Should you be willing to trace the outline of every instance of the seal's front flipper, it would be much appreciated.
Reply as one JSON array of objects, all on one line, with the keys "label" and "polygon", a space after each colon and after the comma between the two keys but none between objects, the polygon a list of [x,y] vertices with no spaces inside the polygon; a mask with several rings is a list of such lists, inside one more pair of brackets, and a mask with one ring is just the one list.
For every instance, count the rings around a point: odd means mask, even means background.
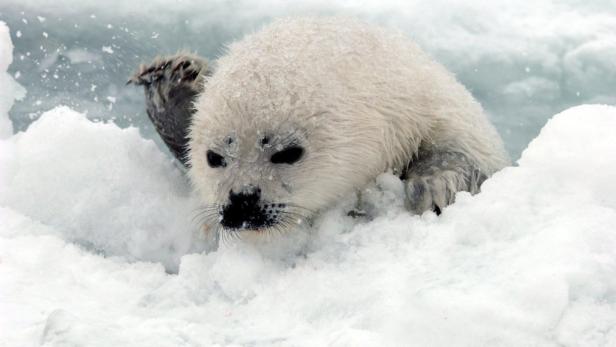
[{"label": "seal's front flipper", "polygon": [[478,193],[481,185],[487,176],[474,166],[465,155],[457,152],[436,150],[420,153],[419,158],[410,164],[405,177],[405,184],[408,207],[411,211],[420,214],[428,210],[433,210],[438,216],[444,207],[454,202],[456,191],[467,191],[473,194]]},{"label": "seal's front flipper", "polygon": [[186,166],[188,158],[187,137],[192,115],[194,111],[193,104],[197,95],[203,91],[204,77],[209,74],[207,60],[191,54],[176,54],[176,55],[156,58],[152,63],[140,66],[138,71],[130,78],[127,84],[143,85],[145,90],[147,113],[159,134],[176,158]]}]

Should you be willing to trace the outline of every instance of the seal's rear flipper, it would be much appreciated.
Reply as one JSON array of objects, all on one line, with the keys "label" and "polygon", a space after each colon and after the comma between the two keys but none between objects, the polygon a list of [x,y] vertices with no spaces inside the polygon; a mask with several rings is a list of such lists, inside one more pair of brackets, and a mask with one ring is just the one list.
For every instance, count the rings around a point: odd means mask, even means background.
[{"label": "seal's rear flipper", "polygon": [[157,57],[151,64],[140,66],[138,71],[128,80],[127,84],[143,85],[145,90],[147,113],[160,136],[178,160],[185,166],[187,165],[188,141],[187,137],[192,115],[194,111],[193,104],[197,95],[203,91],[204,77],[210,74],[206,60],[195,55],[180,53],[172,56]]}]

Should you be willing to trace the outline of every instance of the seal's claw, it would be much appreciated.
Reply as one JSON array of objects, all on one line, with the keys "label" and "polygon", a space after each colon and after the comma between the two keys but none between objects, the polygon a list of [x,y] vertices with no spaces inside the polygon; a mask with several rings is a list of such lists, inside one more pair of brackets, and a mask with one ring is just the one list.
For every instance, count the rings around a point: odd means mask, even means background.
[{"label": "seal's claw", "polygon": [[449,171],[447,172],[440,172],[431,176],[417,177],[407,180],[406,191],[409,209],[418,214],[428,210],[433,210],[438,216],[443,208],[454,202],[455,198],[455,193],[459,190],[460,184],[460,179],[455,172]]},{"label": "seal's claw", "polygon": [[407,199],[407,205],[410,210],[418,214],[430,210],[440,215],[443,209],[454,202],[456,191],[467,191],[473,194],[478,193],[481,183],[487,178],[476,169],[464,155],[456,152],[430,152],[430,154],[411,163],[407,174],[405,187]]}]

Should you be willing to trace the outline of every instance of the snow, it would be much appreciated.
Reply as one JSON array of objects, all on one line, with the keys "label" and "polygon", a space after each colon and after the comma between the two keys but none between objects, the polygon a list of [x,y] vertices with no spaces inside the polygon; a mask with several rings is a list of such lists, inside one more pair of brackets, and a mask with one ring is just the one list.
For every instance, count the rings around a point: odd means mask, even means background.
[{"label": "snow", "polygon": [[[614,129],[616,125],[616,106],[578,106],[554,117],[524,152],[518,166],[504,169],[486,182],[480,195],[458,194],[458,201],[437,218],[432,212],[416,217],[403,210],[402,186],[396,177],[384,173],[366,195],[376,217],[371,221],[348,218],[343,205],[327,213],[316,224],[302,256],[279,258],[247,241],[224,242],[217,251],[192,253],[187,244],[192,237],[189,212],[194,206],[177,169],[148,141],[141,139],[135,129],[122,130],[112,124],[94,123],[65,107],[50,111],[25,132],[2,142],[2,149],[13,153],[1,163],[12,172],[3,182],[0,221],[0,323],[0,341],[10,345],[73,345],[196,346],[216,344],[369,345],[412,343],[418,345],[523,345],[610,346],[616,342],[616,186],[612,183],[616,170]],[[169,274],[160,262],[182,255],[178,274]]]},{"label": "snow", "polygon": [[188,231],[197,227],[191,224],[196,206],[189,194],[190,190],[181,172],[175,168],[170,160],[160,152],[153,142],[142,139],[135,128],[121,129],[112,124],[93,123],[83,116],[65,107],[59,107],[46,113],[25,132],[18,135],[9,143],[12,148],[10,161],[4,163],[8,173],[7,186],[0,188],[3,193],[0,201],[48,225],[61,229],[65,237],[95,251],[102,251],[108,254],[125,254],[133,258],[160,261],[173,268],[179,256],[191,249],[192,240]]},{"label": "snow", "polygon": [[[206,252],[212,244],[193,219],[199,207],[181,171],[149,140],[143,139],[136,128],[88,120],[87,116],[62,105],[46,112],[25,131],[0,138],[0,346],[64,346],[350,345],[511,346],[616,346],[616,164],[616,106],[584,105],[561,112],[552,118],[524,151],[518,166],[506,168],[485,182],[479,195],[457,194],[457,201],[438,217],[431,212],[417,217],[404,210],[402,183],[391,174],[382,174],[364,193],[366,207],[374,219],[347,217],[352,198],[322,215],[314,224],[290,234],[259,240],[228,240],[215,251]],[[4,25],[0,25],[0,75],[11,81],[5,71],[11,60],[11,44]],[[8,110],[20,87],[13,83],[0,85],[0,110]],[[8,125],[6,112],[0,114],[0,121]]]}]

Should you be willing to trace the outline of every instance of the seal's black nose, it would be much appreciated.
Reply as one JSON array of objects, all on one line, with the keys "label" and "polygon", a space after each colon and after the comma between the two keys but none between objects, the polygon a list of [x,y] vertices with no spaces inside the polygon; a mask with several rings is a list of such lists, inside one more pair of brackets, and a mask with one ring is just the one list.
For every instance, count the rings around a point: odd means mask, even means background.
[{"label": "seal's black nose", "polygon": [[228,204],[224,206],[221,212],[221,225],[228,229],[258,229],[264,227],[270,226],[272,222],[261,205],[261,191],[258,187],[248,186],[238,193],[230,190]]},{"label": "seal's black nose", "polygon": [[261,190],[257,187],[252,186],[248,186],[238,193],[235,193],[232,189],[229,194],[229,199],[230,205],[236,205],[239,207],[248,208],[252,208],[258,205],[260,201],[261,195]]}]

